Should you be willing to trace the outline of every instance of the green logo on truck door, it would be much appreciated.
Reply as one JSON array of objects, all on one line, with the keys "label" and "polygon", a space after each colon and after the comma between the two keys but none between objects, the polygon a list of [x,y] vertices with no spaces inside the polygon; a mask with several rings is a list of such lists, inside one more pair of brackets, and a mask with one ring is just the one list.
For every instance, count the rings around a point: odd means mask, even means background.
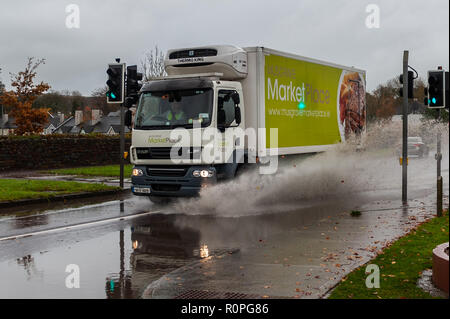
[{"label": "green logo on truck door", "polygon": [[[266,147],[269,148],[270,135],[269,137],[270,128],[278,128],[278,148],[290,147],[324,145],[339,143],[344,138],[343,134],[345,122],[341,123],[339,113],[339,98],[343,76],[347,71],[337,68],[275,55],[266,55],[265,60],[265,113],[266,135]],[[359,106],[365,110],[364,105]],[[361,86],[364,90],[364,82]]]}]

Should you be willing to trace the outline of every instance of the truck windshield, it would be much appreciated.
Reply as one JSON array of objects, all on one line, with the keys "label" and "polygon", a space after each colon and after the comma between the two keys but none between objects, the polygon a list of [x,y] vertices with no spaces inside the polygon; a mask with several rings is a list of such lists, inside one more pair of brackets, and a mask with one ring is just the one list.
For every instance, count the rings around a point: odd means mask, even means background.
[{"label": "truck windshield", "polygon": [[212,89],[189,89],[185,90],[150,92],[145,92],[141,94],[135,120],[135,129],[166,129],[178,127],[193,127],[193,123],[199,123],[202,127],[209,126],[211,119],[212,111],[213,93]]}]

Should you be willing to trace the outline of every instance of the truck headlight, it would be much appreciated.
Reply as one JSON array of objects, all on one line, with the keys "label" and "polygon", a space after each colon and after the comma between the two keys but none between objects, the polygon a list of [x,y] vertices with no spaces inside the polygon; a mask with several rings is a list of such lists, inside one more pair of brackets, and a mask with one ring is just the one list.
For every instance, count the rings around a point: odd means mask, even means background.
[{"label": "truck headlight", "polygon": [[206,178],[213,177],[214,175],[214,171],[212,170],[194,170],[192,174],[193,174],[194,177],[201,177]]},{"label": "truck headlight", "polygon": [[142,170],[140,169],[133,169],[132,172],[132,176],[143,176],[144,174]]}]

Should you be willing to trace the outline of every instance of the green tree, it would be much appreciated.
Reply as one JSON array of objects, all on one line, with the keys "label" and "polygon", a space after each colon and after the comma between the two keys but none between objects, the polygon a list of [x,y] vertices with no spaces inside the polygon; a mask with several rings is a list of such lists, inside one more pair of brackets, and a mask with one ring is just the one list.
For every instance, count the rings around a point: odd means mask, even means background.
[{"label": "green tree", "polygon": [[[367,117],[369,121],[384,119],[390,119],[393,115],[402,114],[402,98],[399,91],[402,87],[397,76],[383,84],[378,85],[376,89],[371,93],[366,93],[367,113]],[[408,113],[421,114],[425,114],[430,117],[434,117],[433,112],[430,112],[423,102],[425,96],[424,89],[427,86],[425,81],[421,78],[419,78],[414,81],[414,99],[410,100],[408,104]]]},{"label": "green tree", "polygon": [[390,79],[387,83],[378,85],[376,89],[371,93],[367,93],[366,98],[367,110],[367,114],[368,120],[382,120],[389,119],[397,113],[397,108],[400,103],[399,99],[398,94],[399,83],[397,79]]}]

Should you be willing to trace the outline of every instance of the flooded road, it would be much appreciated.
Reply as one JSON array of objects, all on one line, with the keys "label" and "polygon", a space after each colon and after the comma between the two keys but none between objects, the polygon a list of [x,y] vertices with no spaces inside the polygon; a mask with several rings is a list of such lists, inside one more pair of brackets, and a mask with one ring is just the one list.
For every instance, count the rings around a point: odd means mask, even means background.
[{"label": "flooded road", "polygon": [[[276,202],[263,202],[264,206],[248,211],[239,197],[227,197],[228,214],[221,214],[204,203],[204,198],[175,203],[166,207],[156,207],[145,198],[129,196],[124,199],[39,212],[34,209],[0,216],[0,298],[171,298],[186,296],[186,292],[215,291],[227,291],[254,296],[272,296],[284,298],[320,298],[350,270],[367,261],[388,242],[404,234],[417,224],[431,217],[435,209],[435,171],[427,168],[433,164],[433,159],[413,161],[410,165],[410,173],[409,206],[402,208],[400,179],[394,183],[387,175],[386,182],[346,193],[306,198],[295,205],[291,203],[285,207]],[[79,288],[68,288],[67,281],[71,274],[70,265],[79,267]],[[448,167],[443,171],[446,202],[448,206]],[[359,209],[363,214],[357,218],[350,216],[350,210]],[[220,207],[223,202],[217,202],[214,207]]]},{"label": "flooded road", "polygon": [[[143,211],[139,208],[142,201],[134,197],[121,202],[117,201],[61,211],[44,212],[34,216],[4,217],[0,219],[0,279],[2,283],[0,298],[138,298],[146,284],[159,278],[164,274],[200,257],[199,237],[198,232],[177,228],[170,216],[158,215],[158,211]],[[80,289],[70,289],[66,288],[66,266],[73,264],[78,265],[80,270]]]}]

